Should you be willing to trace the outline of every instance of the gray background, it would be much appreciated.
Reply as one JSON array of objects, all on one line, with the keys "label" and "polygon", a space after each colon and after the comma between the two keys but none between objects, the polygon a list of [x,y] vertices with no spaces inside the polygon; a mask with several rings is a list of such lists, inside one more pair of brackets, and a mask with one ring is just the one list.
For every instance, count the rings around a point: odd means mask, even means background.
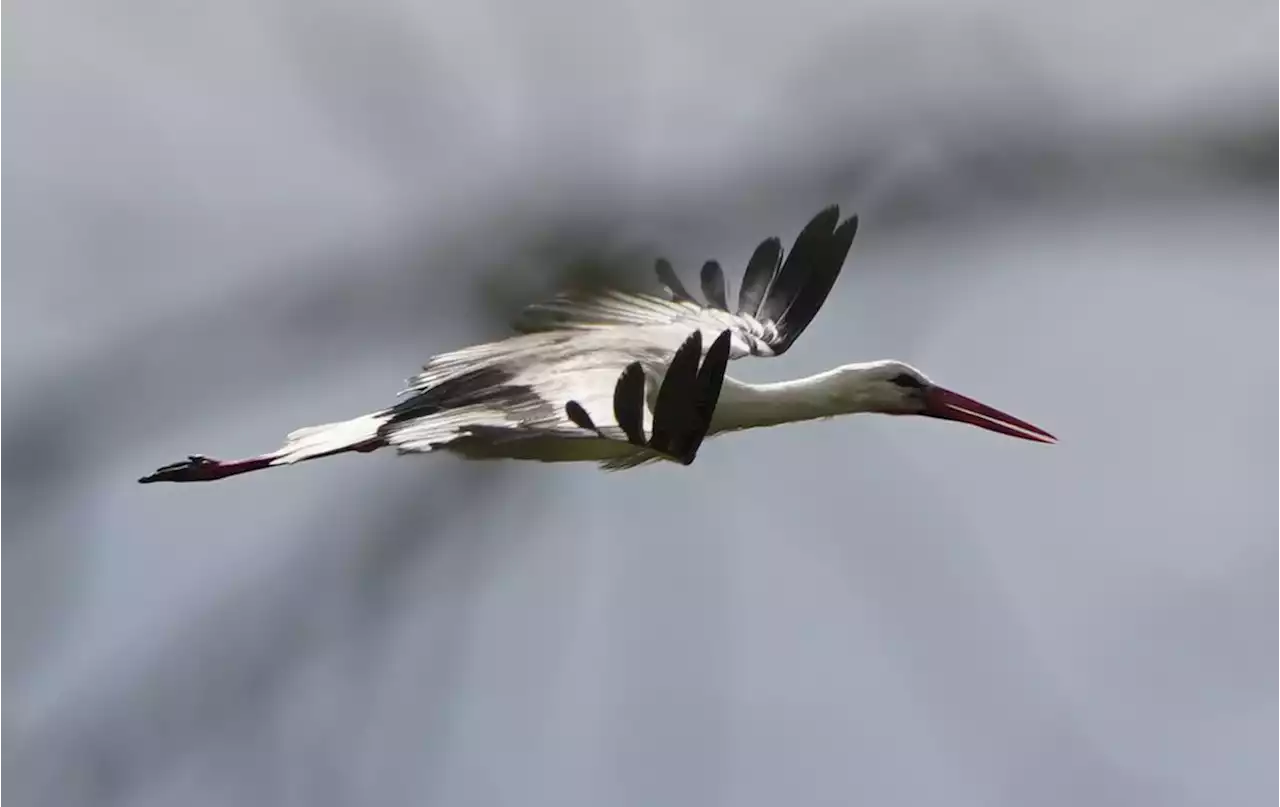
[{"label": "gray background", "polygon": [[[6,8],[3,323],[4,772],[12,805],[625,804],[1259,805],[1276,803],[1277,395],[1276,4],[1267,2],[828,2],[436,3],[45,0]],[[288,429],[381,407],[427,355],[503,334],[504,317],[567,280],[642,282],[657,250],[689,276],[707,256],[739,268],[764,235],[786,238],[830,201],[864,217],[854,255],[821,316],[785,360],[734,365],[749,380],[789,378],[847,361],[892,356],[1060,435],[1049,448],[952,425],[868,416],[739,434],[708,444],[695,466],[626,472],[379,455],[342,458],[205,486],[137,486],[136,477],[193,450],[228,457],[273,448]]]}]

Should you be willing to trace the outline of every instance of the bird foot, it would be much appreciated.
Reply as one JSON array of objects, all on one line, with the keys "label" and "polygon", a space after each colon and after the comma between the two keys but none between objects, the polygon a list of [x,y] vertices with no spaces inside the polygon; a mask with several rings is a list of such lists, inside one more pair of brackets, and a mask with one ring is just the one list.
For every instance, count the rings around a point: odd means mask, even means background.
[{"label": "bird foot", "polygon": [[218,478],[216,471],[222,467],[222,462],[200,455],[190,455],[186,460],[173,463],[163,466],[152,473],[139,479],[139,483],[150,483],[163,481],[178,482],[203,481]]}]

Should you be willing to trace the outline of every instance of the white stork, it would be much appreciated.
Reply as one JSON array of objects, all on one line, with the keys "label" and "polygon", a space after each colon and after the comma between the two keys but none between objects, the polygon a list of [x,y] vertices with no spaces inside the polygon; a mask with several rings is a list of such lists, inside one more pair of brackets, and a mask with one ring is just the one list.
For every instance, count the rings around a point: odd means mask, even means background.
[{"label": "white stork", "polygon": [[861,412],[922,415],[965,423],[1007,435],[1050,444],[1057,439],[1042,429],[935,384],[917,369],[895,359],[850,364],[794,381],[754,385],[723,376],[727,360],[749,356],[774,357],[787,351],[816,315],[840,273],[857,230],[857,217],[841,220],[834,204],[815,216],[799,234],[784,262],[780,239],[764,239],[748,262],[734,313],[729,310],[723,271],[716,261],[706,262],[700,276],[705,305],[691,296],[664,259],[655,267],[666,297],[612,291],[568,293],[525,309],[515,327],[521,334],[430,358],[396,405],[352,419],[298,429],[274,452],[241,460],[221,461],[195,455],[143,477],[139,482],[204,481],[341,453],[391,447],[404,454],[446,450],[468,458],[598,462],[606,469],[628,468],[659,459],[691,464],[705,435]]}]

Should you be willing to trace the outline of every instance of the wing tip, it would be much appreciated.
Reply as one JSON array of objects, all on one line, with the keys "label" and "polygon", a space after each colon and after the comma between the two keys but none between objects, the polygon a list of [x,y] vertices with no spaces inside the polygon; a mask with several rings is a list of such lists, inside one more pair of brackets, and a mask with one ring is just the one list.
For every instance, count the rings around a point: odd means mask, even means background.
[{"label": "wing tip", "polygon": [[855,213],[842,221],[836,228],[836,234],[847,229],[850,241],[855,236],[858,230],[860,221],[859,215]]},{"label": "wing tip", "polygon": [[655,260],[655,272],[660,282],[667,290],[675,301],[695,301],[694,297],[690,294],[677,275],[672,264],[668,259],[661,257]]},{"label": "wing tip", "polygon": [[856,232],[859,224],[859,214],[855,212],[845,218],[841,219],[841,206],[837,203],[832,203],[825,207],[811,219],[805,230],[820,224],[824,225],[824,229],[831,231],[841,230],[848,228]]},{"label": "wing tip", "polygon": [[709,305],[719,310],[728,311],[727,294],[727,284],[724,272],[719,262],[715,260],[709,260],[704,263],[700,273],[700,281],[703,293]]},{"label": "wing tip", "polygon": [[565,406],[565,413],[569,420],[577,426],[585,430],[599,433],[599,430],[592,419],[578,401],[574,400],[569,400]]},{"label": "wing tip", "polygon": [[825,207],[814,216],[803,230],[818,229],[823,229],[829,231],[834,230],[840,220],[840,206],[836,202]]}]

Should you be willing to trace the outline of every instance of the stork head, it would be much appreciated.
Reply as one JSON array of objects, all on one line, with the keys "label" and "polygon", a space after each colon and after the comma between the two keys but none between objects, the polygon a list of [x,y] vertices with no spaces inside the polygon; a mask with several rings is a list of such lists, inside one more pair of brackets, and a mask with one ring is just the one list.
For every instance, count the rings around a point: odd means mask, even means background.
[{"label": "stork head", "polygon": [[1040,428],[972,399],[937,385],[917,369],[901,361],[888,360],[843,367],[839,372],[839,394],[853,410],[898,415],[919,415],[965,423],[1006,435],[1044,443],[1056,442],[1056,438]]}]

